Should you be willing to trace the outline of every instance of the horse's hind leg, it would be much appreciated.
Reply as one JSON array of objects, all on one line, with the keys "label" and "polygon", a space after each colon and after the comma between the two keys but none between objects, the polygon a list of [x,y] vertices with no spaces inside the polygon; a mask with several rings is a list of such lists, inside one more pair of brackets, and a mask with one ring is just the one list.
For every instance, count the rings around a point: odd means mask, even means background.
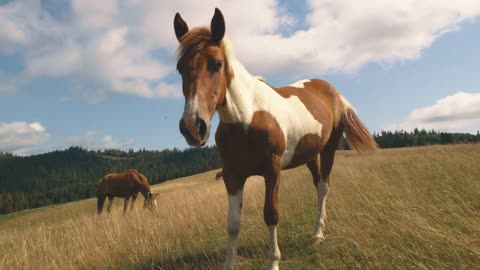
[{"label": "horse's hind leg", "polygon": [[325,222],[327,217],[326,208],[326,200],[329,190],[329,177],[333,166],[335,153],[341,133],[342,132],[337,132],[337,134],[332,134],[332,136],[320,155],[313,160],[307,163],[307,166],[311,172],[313,177],[313,181],[317,189],[318,205],[318,209],[315,228],[313,236],[313,240],[318,243],[322,242],[324,239]]},{"label": "horse's hind leg", "polygon": [[129,197],[125,197],[124,202],[124,209],[123,214],[125,215],[128,205],[128,204],[130,197],[128,196]]},{"label": "horse's hind leg", "polygon": [[114,197],[109,195],[108,194],[109,203],[107,207],[107,211],[110,212],[111,210],[112,204]]},{"label": "horse's hind leg", "polygon": [[102,212],[104,204],[105,198],[106,200],[106,195],[98,195],[97,200],[97,212],[99,216]]},{"label": "horse's hind leg", "polygon": [[313,236],[313,240],[318,243],[322,242],[325,239],[323,233],[325,229],[326,211],[326,199],[328,192],[329,187],[328,186],[328,182],[321,178],[320,160],[318,155],[315,159],[307,163],[307,166],[312,174],[313,180],[315,186],[317,191],[318,203],[318,209],[314,231]]}]

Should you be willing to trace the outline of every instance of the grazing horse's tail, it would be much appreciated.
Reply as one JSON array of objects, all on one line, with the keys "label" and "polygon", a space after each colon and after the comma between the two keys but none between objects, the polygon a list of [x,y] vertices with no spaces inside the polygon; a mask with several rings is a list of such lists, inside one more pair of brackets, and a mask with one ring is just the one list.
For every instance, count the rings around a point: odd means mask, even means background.
[{"label": "grazing horse's tail", "polygon": [[378,150],[378,145],[375,140],[362,122],[356,114],[354,109],[350,103],[342,96],[340,96],[344,106],[344,110],[342,116],[342,120],[346,137],[347,142],[350,148],[355,150],[359,152],[373,152]]}]

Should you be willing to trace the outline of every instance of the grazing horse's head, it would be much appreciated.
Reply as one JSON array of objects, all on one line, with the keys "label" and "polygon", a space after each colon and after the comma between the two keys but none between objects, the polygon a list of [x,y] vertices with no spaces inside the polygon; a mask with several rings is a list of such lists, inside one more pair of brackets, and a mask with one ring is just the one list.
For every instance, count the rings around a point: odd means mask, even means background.
[{"label": "grazing horse's head", "polygon": [[147,196],[145,198],[144,204],[144,208],[146,208],[152,211],[156,208],[157,208],[157,199],[158,193],[154,193],[148,192]]},{"label": "grazing horse's head", "polygon": [[225,32],[225,25],[224,18],[220,10],[215,9],[215,13],[211,21],[211,28],[199,27],[189,30],[187,25],[178,12],[174,19],[174,27],[176,36],[179,42],[177,69],[182,77],[182,86],[185,99],[185,105],[183,114],[179,124],[180,132],[185,138],[188,144],[192,146],[202,146],[208,141],[210,130],[211,120],[217,108],[221,106],[225,103],[226,90],[233,75],[229,67],[227,58],[225,54],[225,46],[223,40]]}]

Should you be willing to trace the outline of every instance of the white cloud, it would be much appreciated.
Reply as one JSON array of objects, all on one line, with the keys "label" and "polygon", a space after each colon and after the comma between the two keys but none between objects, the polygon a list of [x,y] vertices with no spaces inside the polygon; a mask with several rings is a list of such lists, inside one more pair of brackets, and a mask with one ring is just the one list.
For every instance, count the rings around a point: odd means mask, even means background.
[{"label": "white cloud", "polygon": [[84,135],[78,136],[74,136],[66,138],[60,146],[62,148],[66,148],[72,146],[81,146],[86,148],[95,150],[102,149],[121,149],[133,145],[134,141],[132,138],[126,139],[120,139],[114,138],[110,135],[104,135],[99,133],[95,131],[87,131]]},{"label": "white cloud", "polygon": [[36,122],[29,123],[25,122],[11,122],[7,123],[0,123],[0,152],[11,152],[17,154],[23,154],[27,153],[36,147],[46,142],[50,136],[50,135],[46,130],[40,123]]},{"label": "white cloud", "polygon": [[108,28],[112,23],[113,17],[114,19],[117,12],[117,0],[104,0],[100,1],[96,0],[72,0],[72,7],[75,12],[77,18],[78,25],[84,28],[89,29]]},{"label": "white cloud", "polygon": [[411,112],[405,121],[399,124],[390,125],[385,129],[393,130],[397,129],[412,130],[415,128],[424,128],[428,130],[432,129],[444,131],[458,131],[463,132],[467,130],[472,131],[478,130],[480,127],[480,92],[476,93],[458,92],[452,95],[447,96],[439,100],[434,104],[430,106],[416,109]]},{"label": "white cloud", "polygon": [[7,52],[12,51],[14,46],[21,46],[25,45],[28,41],[27,37],[23,30],[21,29],[13,22],[8,18],[0,17],[0,43],[4,45],[0,49]]},{"label": "white cloud", "polygon": [[233,36],[238,53],[250,66],[256,68],[255,73],[286,71],[310,72],[321,73],[332,71],[351,72],[370,62],[391,62],[417,59],[420,55],[422,50],[429,47],[435,40],[443,34],[458,28],[459,23],[479,15],[480,11],[480,1],[439,1],[435,0],[415,1],[402,1],[390,0],[386,1],[328,0],[310,0],[311,11],[307,16],[308,29],[295,32],[290,36],[284,37],[276,32],[263,34],[259,31]]},{"label": "white cloud", "polygon": [[[97,85],[104,91],[148,97],[181,95],[180,86],[168,83],[167,75],[175,72],[174,56],[177,45],[172,23],[175,12],[179,11],[190,26],[209,25],[214,7],[219,7],[225,15],[227,27],[227,35],[232,41],[238,57],[254,74],[270,75],[280,72],[320,74],[327,72],[354,72],[369,62],[388,63],[417,59],[423,50],[445,33],[458,29],[461,23],[480,15],[480,1],[462,0],[455,1],[445,0],[403,1],[308,0],[309,11],[304,18],[295,18],[279,5],[277,0],[210,1],[144,0],[107,0],[103,1],[85,0],[72,0],[69,20],[58,21],[42,8],[39,0],[15,0],[0,6],[0,54],[19,50],[24,58],[26,70],[18,76],[18,81],[44,76],[71,76],[88,85]],[[302,24],[302,30],[295,30],[295,24]],[[158,55],[159,49],[163,55]]]}]

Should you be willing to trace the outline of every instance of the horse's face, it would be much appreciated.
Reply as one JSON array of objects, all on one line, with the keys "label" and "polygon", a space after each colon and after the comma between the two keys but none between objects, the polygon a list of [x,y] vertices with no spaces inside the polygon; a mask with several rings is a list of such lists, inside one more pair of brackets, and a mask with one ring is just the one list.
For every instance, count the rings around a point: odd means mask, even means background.
[{"label": "horse's face", "polygon": [[205,28],[196,28],[190,31],[188,30],[188,26],[177,12],[174,21],[174,25],[176,36],[180,43],[179,56],[177,68],[182,77],[182,87],[185,100],[185,104],[184,111],[179,123],[180,132],[185,138],[189,145],[198,147],[205,145],[209,137],[210,132],[211,120],[217,108],[225,103],[226,90],[229,82],[226,65],[227,66],[222,40],[225,32],[225,25],[223,16],[217,8],[211,22],[211,31]]},{"label": "horse's face", "polygon": [[145,198],[144,204],[144,208],[146,208],[152,211],[157,208],[157,199],[158,193],[153,193],[149,192],[146,199]]}]

